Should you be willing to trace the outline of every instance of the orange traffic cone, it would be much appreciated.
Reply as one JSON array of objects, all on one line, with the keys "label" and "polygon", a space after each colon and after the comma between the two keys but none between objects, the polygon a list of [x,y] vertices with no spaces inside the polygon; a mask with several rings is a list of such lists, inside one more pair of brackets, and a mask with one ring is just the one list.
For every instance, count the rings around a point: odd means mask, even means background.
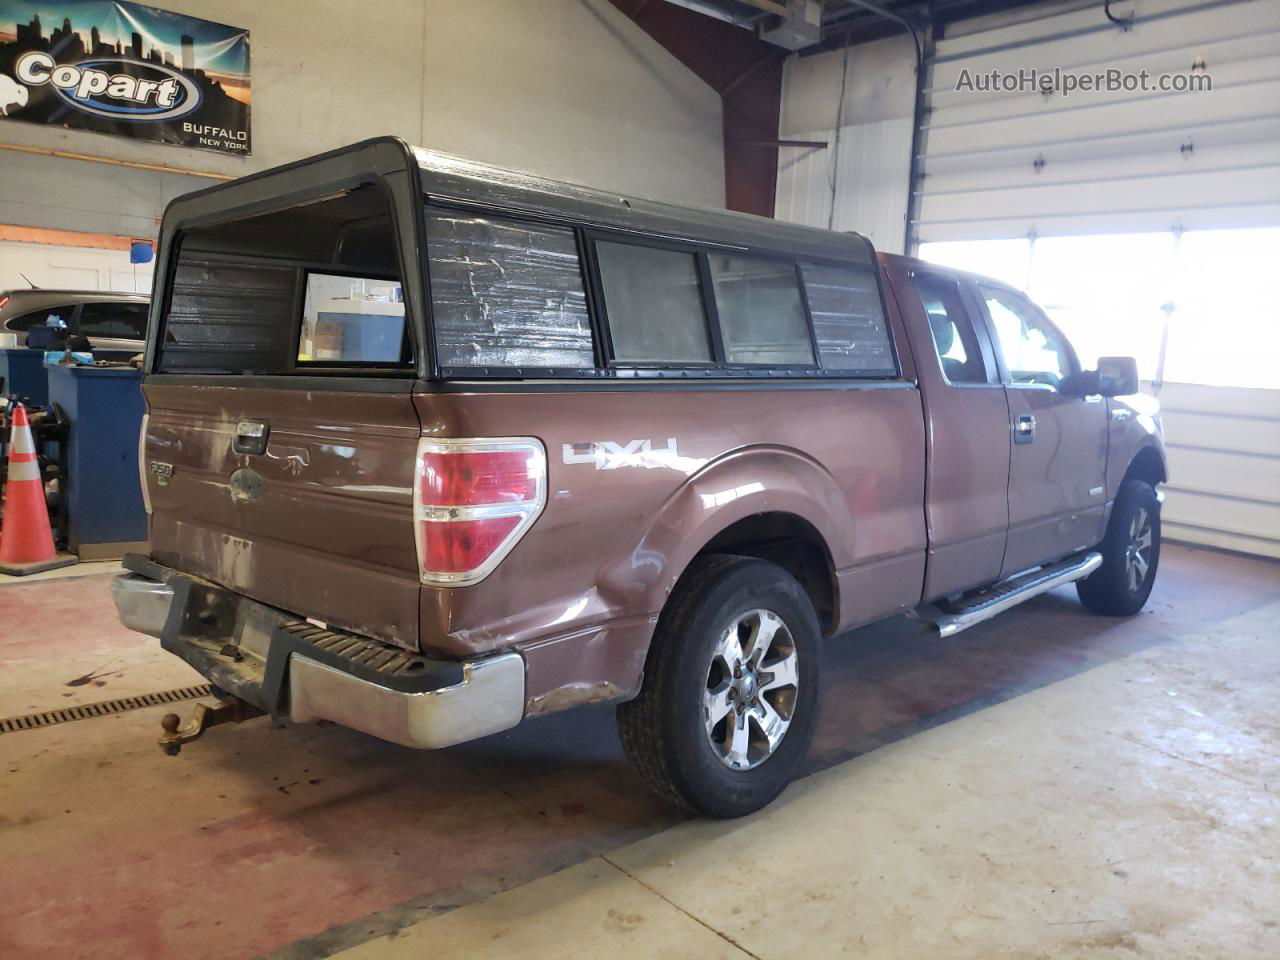
[{"label": "orange traffic cone", "polygon": [[76,563],[77,559],[70,555],[58,555],[55,549],[32,434],[25,409],[21,404],[15,406],[11,429],[8,476],[0,537],[0,573],[16,575],[30,574]]}]

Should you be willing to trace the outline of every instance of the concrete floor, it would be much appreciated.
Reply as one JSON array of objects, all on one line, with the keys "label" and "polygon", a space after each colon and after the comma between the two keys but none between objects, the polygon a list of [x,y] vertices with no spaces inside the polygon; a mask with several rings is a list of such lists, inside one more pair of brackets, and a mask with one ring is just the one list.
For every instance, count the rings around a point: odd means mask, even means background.
[{"label": "concrete floor", "polygon": [[[611,709],[591,709],[536,721],[509,733],[441,753],[417,754],[334,727],[272,729],[262,721],[216,730],[172,760],[153,746],[162,707],[0,736],[0,957],[132,958],[515,956],[827,957],[1280,957],[1280,870],[1277,828],[1280,564],[1170,546],[1148,610],[1125,622],[1088,616],[1068,589],[1041,598],[946,643],[929,639],[904,618],[858,632],[830,645],[822,721],[809,776],[766,812],[731,824],[683,821],[646,796],[618,751]],[[0,586],[0,717],[199,683],[192,671],[114,623],[105,576]]]}]

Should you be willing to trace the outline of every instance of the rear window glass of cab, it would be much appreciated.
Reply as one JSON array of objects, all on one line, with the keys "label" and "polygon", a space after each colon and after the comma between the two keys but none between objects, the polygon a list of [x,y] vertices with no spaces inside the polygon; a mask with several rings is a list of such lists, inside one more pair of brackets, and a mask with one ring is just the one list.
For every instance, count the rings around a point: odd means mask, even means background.
[{"label": "rear window glass of cab", "polygon": [[[899,374],[879,289],[876,267],[811,263],[781,256],[760,255],[528,221],[490,213],[427,207],[427,249],[436,355],[443,372],[498,375],[511,370],[534,371],[667,370],[717,375],[756,371],[778,374],[895,377]],[[594,301],[599,336],[595,336],[589,304]]]}]

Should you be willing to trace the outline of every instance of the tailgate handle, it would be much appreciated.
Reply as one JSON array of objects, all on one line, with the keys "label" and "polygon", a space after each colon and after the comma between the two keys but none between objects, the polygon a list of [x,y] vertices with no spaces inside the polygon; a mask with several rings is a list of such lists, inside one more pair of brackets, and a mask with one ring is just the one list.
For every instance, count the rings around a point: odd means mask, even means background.
[{"label": "tailgate handle", "polygon": [[236,453],[247,454],[263,454],[266,449],[269,432],[269,426],[265,422],[250,420],[245,420],[237,424],[233,448]]}]

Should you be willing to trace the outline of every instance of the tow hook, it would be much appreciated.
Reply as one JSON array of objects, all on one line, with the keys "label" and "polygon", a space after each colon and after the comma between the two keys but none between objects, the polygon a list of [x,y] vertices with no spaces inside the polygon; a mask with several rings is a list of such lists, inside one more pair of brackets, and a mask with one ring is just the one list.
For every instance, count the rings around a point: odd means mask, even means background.
[{"label": "tow hook", "polygon": [[177,714],[166,714],[161,722],[164,732],[158,739],[158,744],[167,756],[178,756],[182,745],[200,738],[208,728],[227,723],[237,723],[264,715],[264,711],[253,705],[233,696],[220,699],[216,705],[200,703],[195,706],[192,717],[184,724]]}]

